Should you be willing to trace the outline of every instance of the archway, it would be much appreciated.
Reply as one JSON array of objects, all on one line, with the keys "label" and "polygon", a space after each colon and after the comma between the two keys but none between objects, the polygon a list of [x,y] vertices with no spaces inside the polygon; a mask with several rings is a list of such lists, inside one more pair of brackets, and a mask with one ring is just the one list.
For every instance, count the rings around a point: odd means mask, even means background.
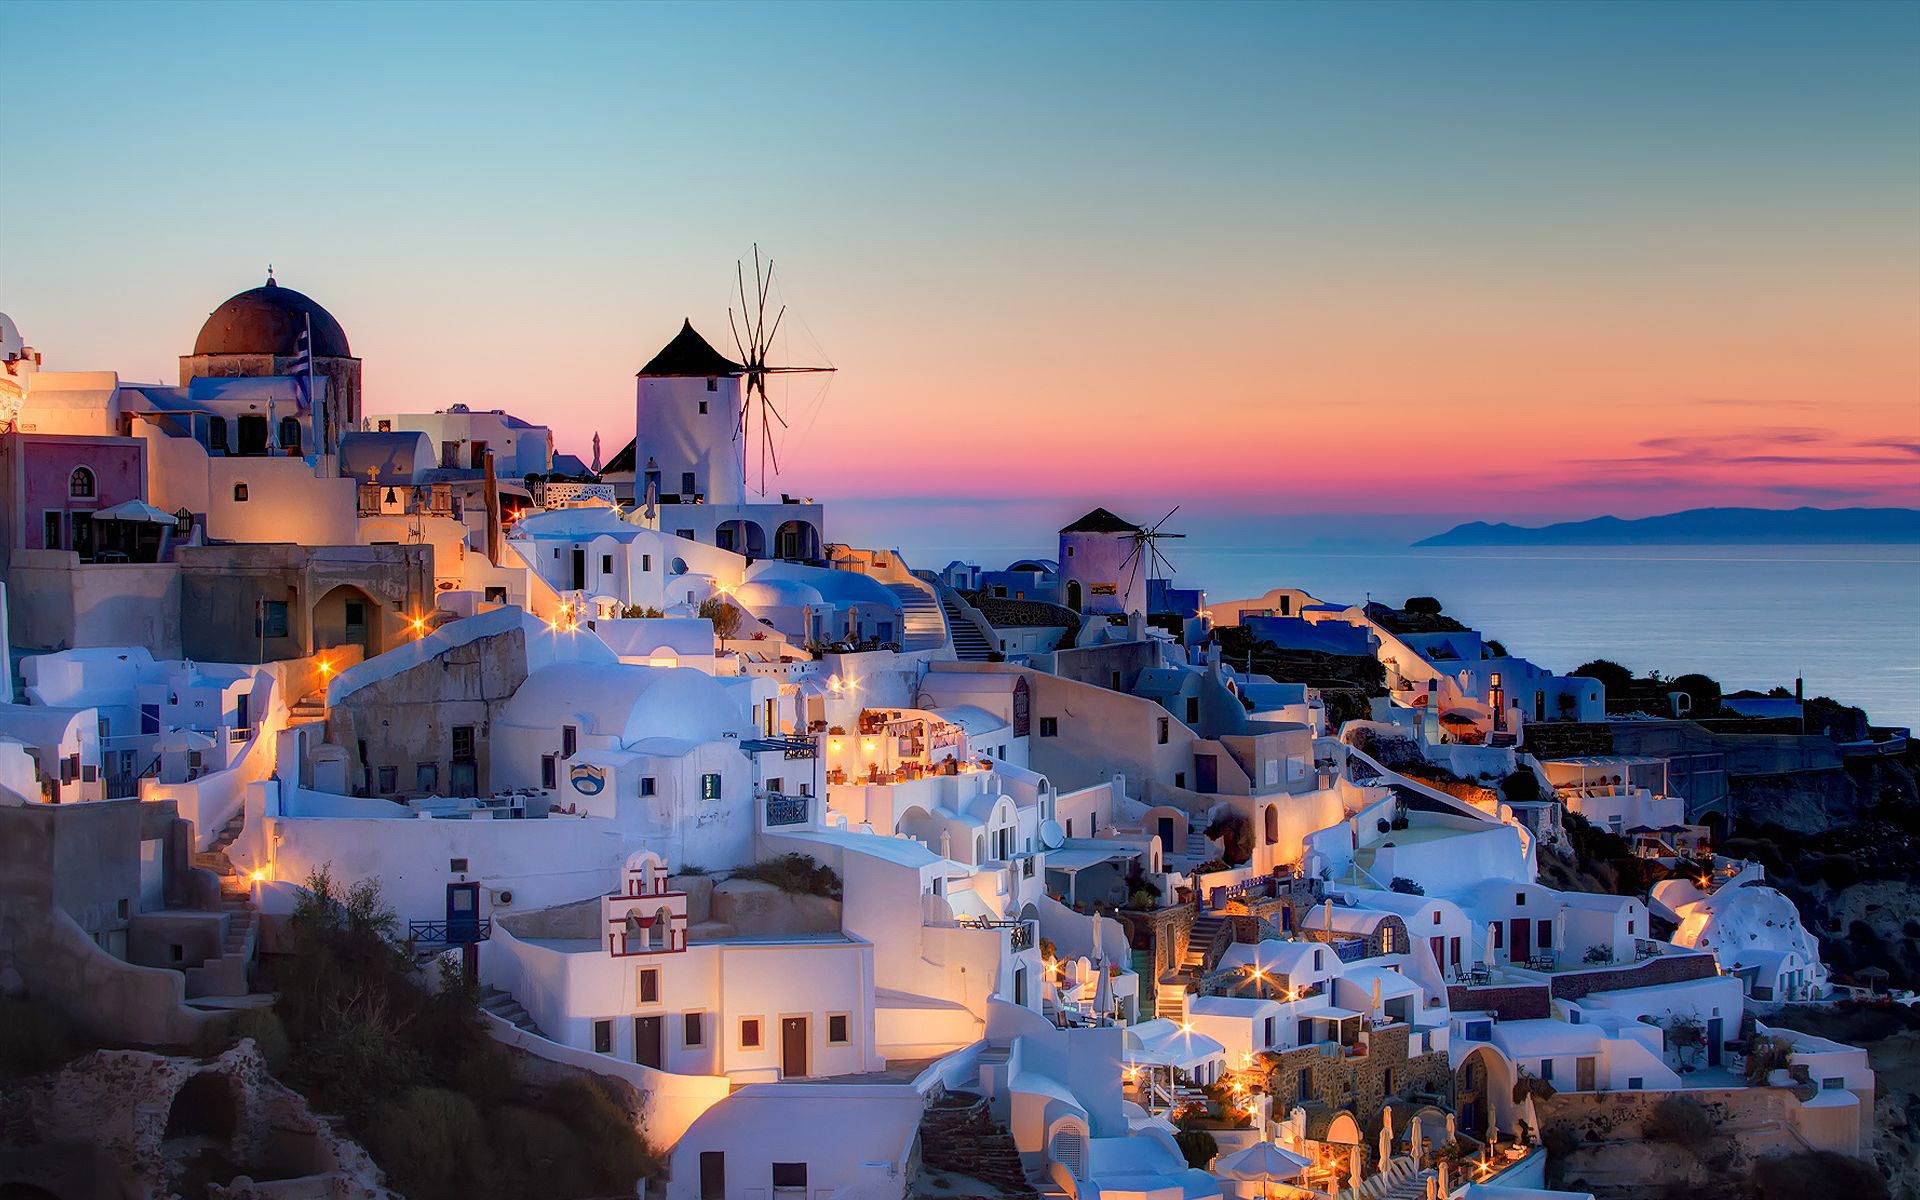
[{"label": "archway", "polygon": [[1485,1045],[1474,1048],[1455,1071],[1455,1093],[1459,1132],[1484,1141],[1490,1124],[1497,1129],[1502,1125],[1501,1116],[1511,1107],[1512,1071],[1504,1057]]},{"label": "archway", "polygon": [[224,1143],[230,1143],[238,1130],[239,1112],[232,1079],[216,1070],[193,1075],[176,1093],[170,1107],[163,1137],[167,1140],[179,1138],[207,1138]]},{"label": "archway", "polygon": [[1067,582],[1065,594],[1066,598],[1066,606],[1077,613],[1082,611],[1082,588],[1079,580],[1071,580]]},{"label": "archway", "polygon": [[342,584],[325,593],[313,608],[310,625],[314,650],[346,645],[359,645],[369,658],[384,650],[381,624],[381,609],[379,604],[358,587]]},{"label": "archway", "polygon": [[718,547],[743,555],[752,561],[767,558],[767,541],[764,528],[755,521],[736,519],[722,523],[716,530],[715,540]]},{"label": "archway", "polygon": [[1264,811],[1264,831],[1265,845],[1270,846],[1278,845],[1279,840],[1279,822],[1277,805],[1266,805]]},{"label": "archway", "polygon": [[795,519],[784,522],[776,529],[774,547],[775,557],[785,560],[798,561],[813,561],[821,559],[820,533],[810,522]]}]

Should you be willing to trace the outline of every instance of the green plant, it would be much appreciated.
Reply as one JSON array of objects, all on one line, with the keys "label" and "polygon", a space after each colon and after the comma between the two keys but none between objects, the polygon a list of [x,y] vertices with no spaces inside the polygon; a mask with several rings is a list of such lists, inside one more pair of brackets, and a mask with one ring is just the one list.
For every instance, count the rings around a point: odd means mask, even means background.
[{"label": "green plant", "polygon": [[722,596],[713,596],[701,601],[696,612],[697,616],[708,620],[712,623],[716,638],[724,641],[733,638],[738,632],[741,622],[742,611]]},{"label": "green plant", "polygon": [[630,605],[623,607],[621,615],[626,618],[633,619],[656,619],[664,616],[663,611],[657,607],[649,606]]},{"label": "green plant", "polygon": [[1745,1062],[1745,1078],[1750,1086],[1759,1087],[1766,1085],[1773,1071],[1786,1069],[1789,1065],[1792,1052],[1792,1043],[1785,1038],[1775,1035],[1754,1036],[1749,1047]]},{"label": "green plant", "polygon": [[1218,1153],[1218,1142],[1210,1132],[1202,1129],[1181,1129],[1175,1133],[1175,1140],[1189,1167],[1203,1169],[1210,1165]]},{"label": "green plant", "polygon": [[247,1008],[238,1012],[235,1016],[231,1032],[234,1039],[251,1038],[271,1074],[278,1074],[285,1068],[291,1053],[291,1041],[284,1025],[272,1008]]},{"label": "green plant", "polygon": [[1397,876],[1390,881],[1389,890],[1397,893],[1420,896],[1426,895],[1423,885],[1409,878]]},{"label": "green plant", "polygon": [[814,895],[837,900],[842,898],[842,882],[838,874],[830,868],[816,863],[806,855],[795,852],[734,869],[729,877],[756,880],[770,884],[789,894]]},{"label": "green plant", "polygon": [[1667,1044],[1675,1050],[1683,1071],[1690,1071],[1706,1047],[1706,1036],[1705,1025],[1698,1017],[1691,1014],[1677,1014],[1669,1018],[1665,1026]]},{"label": "green plant", "polygon": [[1596,944],[1588,947],[1583,954],[1583,961],[1589,964],[1607,964],[1613,961],[1612,950],[1607,946]]}]

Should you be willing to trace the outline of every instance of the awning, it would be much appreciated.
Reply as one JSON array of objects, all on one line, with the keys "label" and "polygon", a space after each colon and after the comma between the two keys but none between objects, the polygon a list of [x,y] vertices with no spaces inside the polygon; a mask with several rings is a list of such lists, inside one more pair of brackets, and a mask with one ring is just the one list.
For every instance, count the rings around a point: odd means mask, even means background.
[{"label": "awning", "polygon": [[1133,860],[1143,853],[1142,847],[1126,846],[1110,849],[1074,845],[1063,849],[1047,851],[1045,865],[1047,870],[1059,870],[1073,873],[1106,863]]},{"label": "awning", "polygon": [[172,525],[178,522],[177,516],[140,500],[131,500],[94,512],[92,519]]}]

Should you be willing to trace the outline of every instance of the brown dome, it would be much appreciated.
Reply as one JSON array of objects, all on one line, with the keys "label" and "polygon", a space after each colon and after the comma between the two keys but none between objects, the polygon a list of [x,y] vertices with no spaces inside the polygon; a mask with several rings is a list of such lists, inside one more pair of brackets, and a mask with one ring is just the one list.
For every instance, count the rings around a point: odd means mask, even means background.
[{"label": "brown dome", "polygon": [[194,355],[293,355],[296,351],[296,339],[310,319],[314,357],[352,358],[345,332],[331,314],[304,294],[281,286],[270,276],[265,285],[234,295],[211,314],[198,334]]}]

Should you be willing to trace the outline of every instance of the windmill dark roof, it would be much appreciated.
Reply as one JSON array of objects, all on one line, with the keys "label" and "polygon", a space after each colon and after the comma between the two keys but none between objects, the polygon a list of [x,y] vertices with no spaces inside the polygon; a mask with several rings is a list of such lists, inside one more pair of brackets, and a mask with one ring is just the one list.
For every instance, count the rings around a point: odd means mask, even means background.
[{"label": "windmill dark roof", "polygon": [[631,440],[604,465],[601,474],[636,473],[636,440]]},{"label": "windmill dark roof", "polygon": [[708,376],[739,375],[745,368],[721,354],[696,332],[687,318],[682,328],[637,374],[642,377]]},{"label": "windmill dark roof", "polygon": [[1124,520],[1103,507],[1098,507],[1059,531],[1063,533],[1131,533],[1140,531],[1138,526]]}]

